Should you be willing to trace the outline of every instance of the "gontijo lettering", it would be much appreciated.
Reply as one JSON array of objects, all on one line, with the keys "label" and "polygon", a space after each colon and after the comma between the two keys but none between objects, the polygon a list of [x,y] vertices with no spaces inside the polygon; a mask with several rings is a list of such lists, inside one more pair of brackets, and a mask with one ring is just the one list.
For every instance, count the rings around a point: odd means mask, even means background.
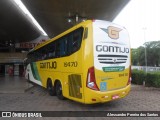
[{"label": "gontijo lettering", "polygon": [[40,68],[52,69],[56,69],[57,67],[57,62],[55,61],[51,62],[44,62],[40,63]]},{"label": "gontijo lettering", "polygon": [[99,52],[103,52],[101,51],[106,52],[111,52],[124,53],[129,53],[129,48],[122,47],[114,46],[101,45],[97,45],[96,47],[96,51]]}]

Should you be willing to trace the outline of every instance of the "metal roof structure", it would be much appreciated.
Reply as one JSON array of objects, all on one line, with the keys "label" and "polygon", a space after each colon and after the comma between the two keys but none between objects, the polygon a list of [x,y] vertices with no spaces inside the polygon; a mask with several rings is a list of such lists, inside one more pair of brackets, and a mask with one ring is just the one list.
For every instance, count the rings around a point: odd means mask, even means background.
[{"label": "metal roof structure", "polygon": [[[129,1],[130,0],[86,0],[34,0],[21,0],[33,16],[38,22],[44,30],[48,35],[51,38],[57,35],[71,27],[76,23],[74,22],[69,23],[68,20],[70,18],[75,21],[78,17],[78,22],[83,19],[99,19],[103,20],[112,21],[119,13]],[[0,0],[0,19],[1,17],[0,24],[0,47],[4,46],[10,42],[14,42],[15,43],[20,42],[24,42],[33,40],[37,38],[41,35],[41,33],[33,24],[27,17],[27,15],[22,12],[17,6],[14,2],[13,0]]]}]

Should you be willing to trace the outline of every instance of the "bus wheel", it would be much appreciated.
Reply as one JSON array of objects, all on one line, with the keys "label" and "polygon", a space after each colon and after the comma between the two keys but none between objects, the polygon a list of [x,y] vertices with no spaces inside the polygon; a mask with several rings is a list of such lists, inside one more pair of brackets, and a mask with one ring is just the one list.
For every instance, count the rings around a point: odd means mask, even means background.
[{"label": "bus wheel", "polygon": [[56,86],[56,94],[58,98],[58,99],[63,100],[64,98],[63,94],[62,93],[62,87],[60,81],[57,81]]},{"label": "bus wheel", "polygon": [[50,96],[54,96],[56,94],[54,88],[52,84],[52,81],[50,80],[48,80],[47,85],[47,89]]}]

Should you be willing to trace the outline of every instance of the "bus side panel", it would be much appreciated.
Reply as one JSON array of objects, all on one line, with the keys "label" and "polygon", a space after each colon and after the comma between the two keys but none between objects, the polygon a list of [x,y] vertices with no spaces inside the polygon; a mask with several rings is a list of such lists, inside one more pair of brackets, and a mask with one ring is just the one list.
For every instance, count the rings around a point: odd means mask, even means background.
[{"label": "bus side panel", "polygon": [[[92,22],[86,26],[88,29],[88,36],[86,40],[84,40],[85,44],[84,45],[84,56],[83,60],[84,62],[83,69],[84,67],[83,72],[83,77],[84,75],[83,80],[84,92],[85,94],[84,93],[85,97],[85,104],[87,100],[88,101],[89,101],[87,96],[92,96],[95,94],[91,92],[90,92],[86,86],[87,81],[87,77],[89,68],[93,67],[94,66],[93,51],[93,29]],[[92,103],[91,101],[90,103]]]},{"label": "bus side panel", "polygon": [[57,74],[55,79],[57,79],[61,80],[63,92],[63,95],[68,98],[79,102],[84,102],[84,97],[82,87],[83,89],[82,78],[83,78],[82,71],[82,58],[83,50],[82,46],[78,51],[71,55],[67,57],[57,59]]},{"label": "bus side panel", "polygon": [[47,79],[51,79],[53,85],[56,80],[58,80],[61,82],[62,86],[62,90],[64,97],[80,102],[84,103],[83,83],[83,71],[82,67],[83,67],[82,61],[83,51],[83,42],[79,50],[72,54],[68,56],[54,59],[45,60],[37,62],[38,69],[40,77],[42,82],[42,86],[46,88],[47,84]]}]

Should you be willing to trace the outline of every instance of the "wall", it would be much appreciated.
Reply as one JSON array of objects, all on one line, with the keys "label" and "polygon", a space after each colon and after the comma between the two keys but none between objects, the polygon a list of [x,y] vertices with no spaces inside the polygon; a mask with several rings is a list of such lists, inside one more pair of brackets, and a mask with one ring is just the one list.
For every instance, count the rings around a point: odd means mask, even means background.
[{"label": "wall", "polygon": [[26,53],[0,53],[0,63],[22,63],[24,59],[25,57],[26,59]]}]

